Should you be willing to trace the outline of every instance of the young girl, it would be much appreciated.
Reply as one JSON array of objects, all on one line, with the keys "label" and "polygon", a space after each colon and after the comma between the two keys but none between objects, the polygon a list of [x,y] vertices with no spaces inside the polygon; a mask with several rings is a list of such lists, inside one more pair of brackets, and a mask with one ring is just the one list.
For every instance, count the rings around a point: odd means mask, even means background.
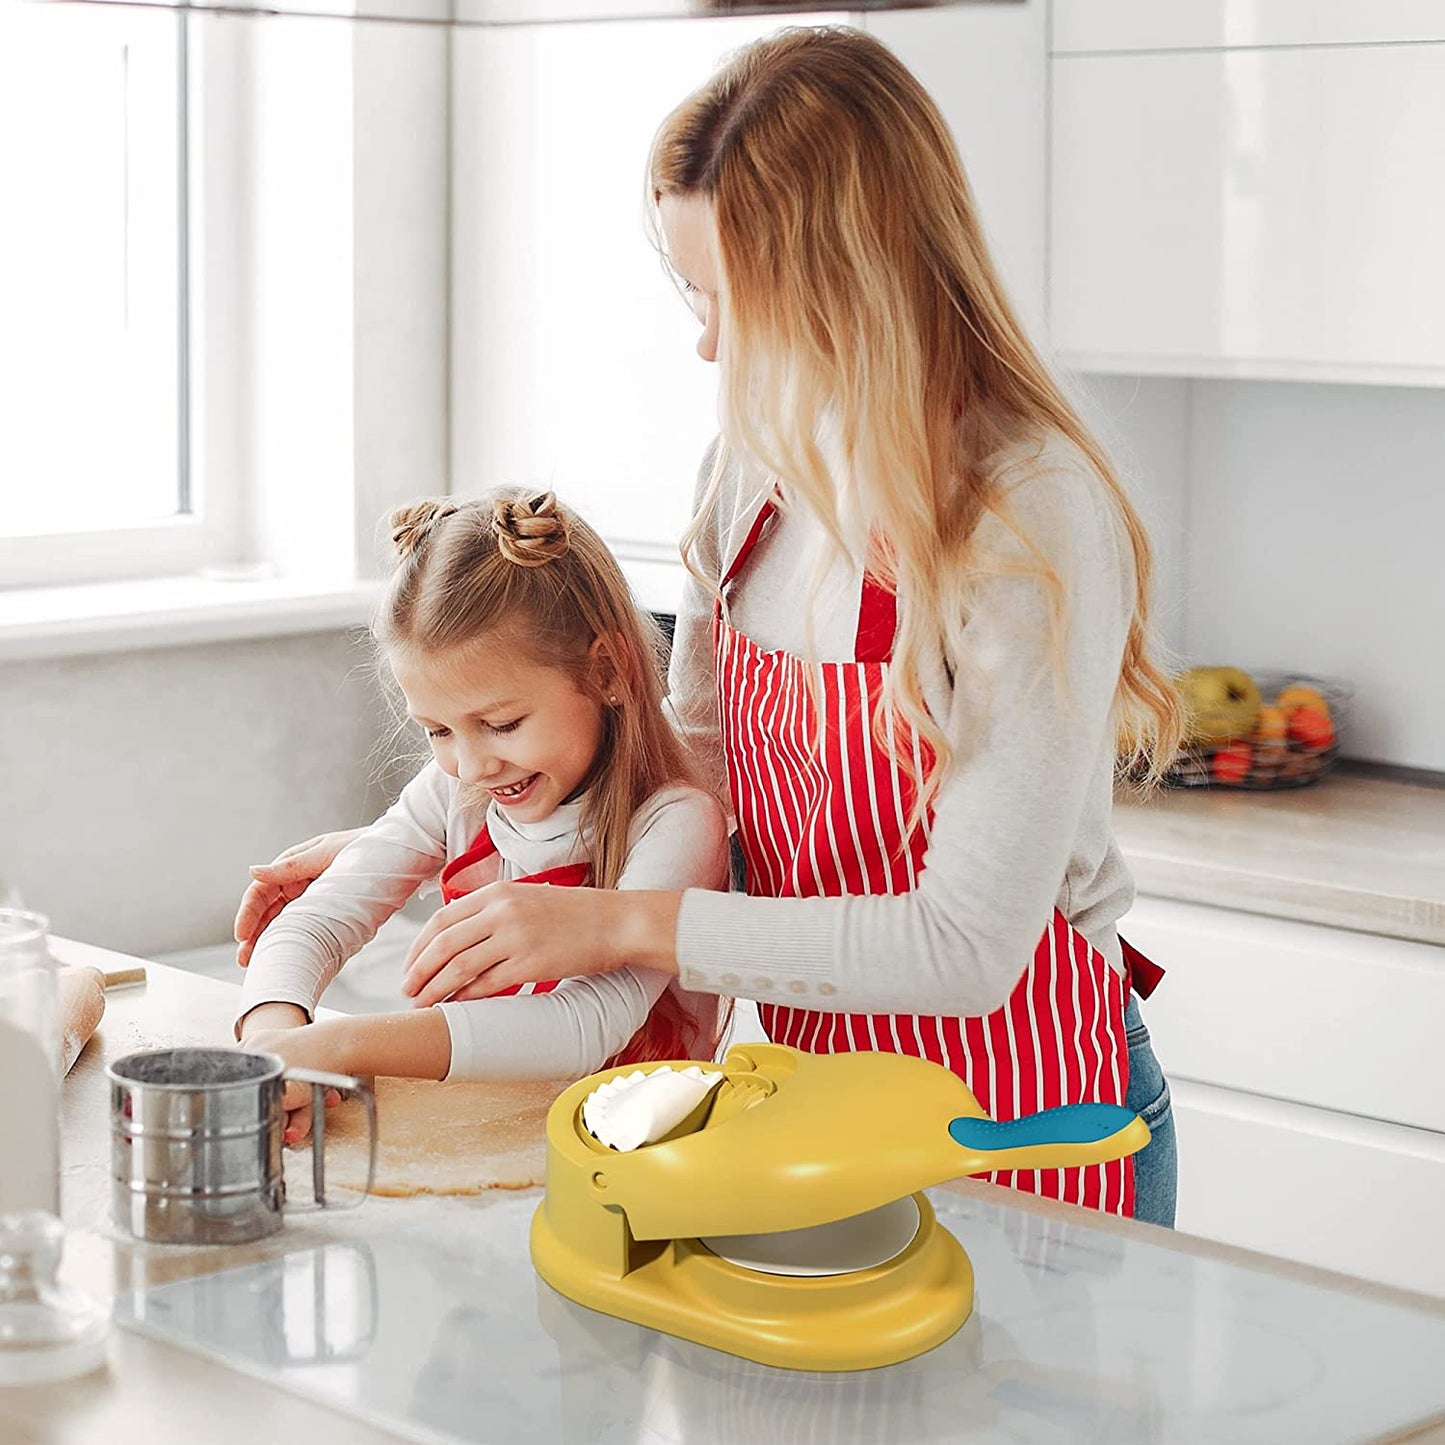
[{"label": "young girl", "polygon": [[[279,1052],[292,1064],[358,1073],[434,1078],[508,1079],[580,1077],[608,1063],[712,1056],[720,1034],[718,999],[687,991],[665,973],[643,968],[527,986],[505,998],[469,998],[464,989],[432,1009],[307,1023],[336,972],[420,886],[439,875],[444,900],[452,901],[502,880],[600,889],[717,888],[727,886],[726,824],[716,800],[689,784],[690,765],[662,710],[654,639],[614,558],[592,530],[551,496],[498,492],[477,501],[419,503],[391,518],[399,562],[374,631],[412,718],[427,732],[433,756],[381,819],[354,837],[322,879],[271,921],[250,957],[237,1029],[244,1045]],[[287,1137],[301,1138],[310,1120],[298,1109]]]},{"label": "young girl", "polygon": [[[720,365],[722,439],[705,468],[686,551],[694,577],[680,604],[670,699],[695,754],[733,801],[749,894],[687,891],[546,893],[506,887],[443,906],[416,939],[407,984],[422,1003],[461,990],[490,993],[525,980],[644,964],[701,991],[754,997],[769,1037],[809,1050],[884,1049],[926,1056],[957,1072],[995,1118],[1088,1100],[1128,1104],[1150,1124],[1154,1139],[1135,1161],[1001,1177],[1000,1182],[1116,1213],[1172,1223],[1175,1167],[1168,1094],[1133,997],[1158,975],[1117,936],[1134,889],[1109,828],[1118,751],[1167,761],[1181,731],[1178,700],[1146,649],[1150,547],[1109,462],[1022,331],[999,284],[948,127],[920,84],[885,46],[858,30],[787,30],[747,47],[663,122],[650,155],[650,189],[665,255],[703,325],[698,354]],[[326,863],[325,843],[267,875],[266,890],[294,889]]]}]

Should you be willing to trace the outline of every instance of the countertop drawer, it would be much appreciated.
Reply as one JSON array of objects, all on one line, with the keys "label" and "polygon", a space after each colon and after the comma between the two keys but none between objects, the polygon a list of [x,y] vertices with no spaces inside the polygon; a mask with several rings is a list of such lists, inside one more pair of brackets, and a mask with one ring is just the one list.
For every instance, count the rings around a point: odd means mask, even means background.
[{"label": "countertop drawer", "polygon": [[1445,1296],[1445,1251],[1440,1246],[1441,1201],[1445,1198],[1445,1137],[1181,1082],[1173,1087],[1180,1166],[1178,1228],[1189,1233],[1430,1295]]},{"label": "countertop drawer", "polygon": [[1168,971],[1157,991],[1143,1007],[1166,1076],[1445,1133],[1445,1055],[1440,1036],[1445,1014],[1445,947],[1145,897],[1120,924],[1123,935]]}]

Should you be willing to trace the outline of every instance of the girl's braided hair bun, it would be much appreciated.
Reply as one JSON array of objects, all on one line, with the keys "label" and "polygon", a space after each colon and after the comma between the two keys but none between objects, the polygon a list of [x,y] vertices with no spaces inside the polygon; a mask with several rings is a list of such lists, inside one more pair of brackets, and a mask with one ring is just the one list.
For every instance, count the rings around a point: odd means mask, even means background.
[{"label": "girl's braided hair bun", "polygon": [[531,568],[542,566],[565,555],[570,549],[570,523],[551,491],[526,498],[499,499],[494,502],[492,524],[499,550],[508,561],[518,566]]},{"label": "girl's braided hair bun", "polygon": [[459,510],[457,503],[444,499],[434,499],[411,504],[394,510],[390,515],[391,539],[400,558],[410,557],[427,539],[439,523]]}]

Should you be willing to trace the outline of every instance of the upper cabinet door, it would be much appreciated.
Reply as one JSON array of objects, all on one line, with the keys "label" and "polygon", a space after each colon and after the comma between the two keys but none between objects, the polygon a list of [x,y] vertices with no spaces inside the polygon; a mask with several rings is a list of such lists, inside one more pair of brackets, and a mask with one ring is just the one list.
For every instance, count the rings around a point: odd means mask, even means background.
[{"label": "upper cabinet door", "polygon": [[1055,55],[1051,63],[1051,335],[1063,361],[1083,369],[1445,385],[1445,44],[1412,44],[1233,48]]},{"label": "upper cabinet door", "polygon": [[1445,7],[1436,0],[1265,0],[1075,0],[1061,0],[1053,9],[1051,48],[1054,53],[1069,53],[1263,45],[1353,44],[1445,39]]},{"label": "upper cabinet door", "polygon": [[866,28],[894,50],[927,89],[939,107],[957,143],[994,261],[1023,323],[1038,340],[1044,339],[1046,279],[1048,8],[1045,0],[1027,0],[1023,3],[989,6],[957,5],[924,11],[900,11],[866,16]]}]

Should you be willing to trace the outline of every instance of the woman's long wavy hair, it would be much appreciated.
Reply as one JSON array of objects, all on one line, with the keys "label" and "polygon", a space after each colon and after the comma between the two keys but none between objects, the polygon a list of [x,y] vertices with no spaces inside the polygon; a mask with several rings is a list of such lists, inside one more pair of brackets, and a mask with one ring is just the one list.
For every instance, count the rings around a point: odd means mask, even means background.
[{"label": "woman's long wavy hair", "polygon": [[[415,656],[452,660],[480,639],[501,633],[532,661],[562,671],[601,708],[602,742],[586,782],[581,822],[590,843],[591,886],[613,889],[624,871],[637,812],[659,789],[696,780],[689,756],[663,713],[663,640],[656,624],[636,603],[616,559],[595,530],[551,494],[504,487],[474,499],[432,498],[398,509],[388,519],[398,561],[372,626],[383,656],[403,649]],[[640,1030],[610,1064],[714,1057],[727,1014],[699,1022],[668,988]]]},{"label": "woman's long wavy hair", "polygon": [[[746,47],[666,118],[648,158],[653,237],[661,237],[656,208],[664,196],[699,197],[712,204],[720,265],[721,445],[711,487],[683,543],[689,566],[730,453],[782,484],[818,518],[837,546],[859,557],[899,598],[890,703],[921,736],[929,763],[915,803],[921,814],[954,761],[948,740],[923,703],[924,659],[941,656],[960,667],[969,593],[990,570],[973,543],[981,517],[994,513],[1033,558],[1052,611],[1055,657],[1063,669],[1064,587],[1059,574],[1009,517],[1004,479],[988,461],[1004,449],[1062,434],[1096,471],[1132,548],[1137,590],[1114,703],[1122,760],[1153,782],[1175,752],[1183,721],[1178,695],[1148,654],[1151,553],[1146,534],[1108,458],[1027,338],[996,275],[953,140],[937,107],[914,76],[883,44],[859,30],[837,27],[786,29]],[[885,738],[887,718],[875,716],[875,732]]]}]

